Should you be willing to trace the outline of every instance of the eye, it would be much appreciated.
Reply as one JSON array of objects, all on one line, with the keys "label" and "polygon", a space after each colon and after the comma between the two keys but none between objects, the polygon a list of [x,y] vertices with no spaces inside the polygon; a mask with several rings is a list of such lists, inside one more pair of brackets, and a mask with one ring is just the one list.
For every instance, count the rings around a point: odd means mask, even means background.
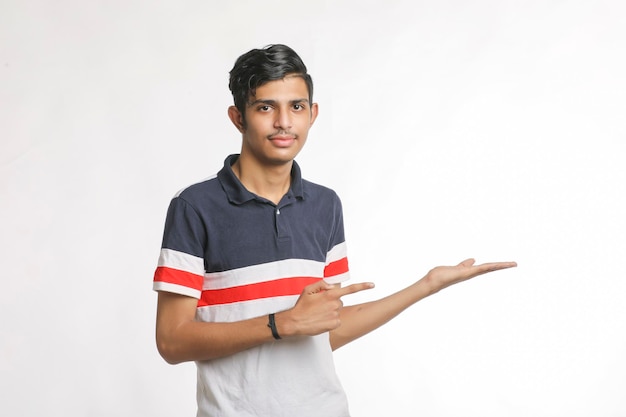
[{"label": "eye", "polygon": [[293,109],[297,111],[304,110],[305,108],[305,106],[304,105],[300,103],[297,103],[293,105]]},{"label": "eye", "polygon": [[268,105],[263,105],[258,107],[258,110],[262,112],[267,112],[272,108]]}]

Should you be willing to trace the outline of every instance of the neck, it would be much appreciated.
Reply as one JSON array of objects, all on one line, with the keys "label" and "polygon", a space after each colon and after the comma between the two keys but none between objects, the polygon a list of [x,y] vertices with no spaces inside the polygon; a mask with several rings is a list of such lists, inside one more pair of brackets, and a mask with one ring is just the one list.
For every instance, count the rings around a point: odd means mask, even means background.
[{"label": "neck", "polygon": [[272,167],[262,166],[255,164],[240,156],[232,166],[232,170],[236,176],[249,191],[274,203],[277,204],[287,192],[291,184],[291,170],[293,162],[286,164],[277,165]]}]

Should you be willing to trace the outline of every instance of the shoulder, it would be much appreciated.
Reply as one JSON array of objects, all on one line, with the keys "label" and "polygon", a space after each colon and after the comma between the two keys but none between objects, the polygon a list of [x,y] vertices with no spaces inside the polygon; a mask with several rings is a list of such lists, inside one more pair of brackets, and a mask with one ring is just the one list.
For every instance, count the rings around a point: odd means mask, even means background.
[{"label": "shoulder", "polygon": [[318,198],[322,198],[334,200],[339,200],[338,194],[332,189],[328,187],[303,179],[302,181],[303,185],[304,197]]},{"label": "shoulder", "polygon": [[168,218],[175,217],[188,218],[189,216],[202,218],[206,216],[211,210],[216,208],[220,209],[225,203],[221,202],[223,199],[223,192],[215,176],[213,176],[182,188],[173,195],[170,201],[168,211]]},{"label": "shoulder", "polygon": [[342,204],[339,195],[331,188],[305,180],[303,180],[303,200],[312,210],[319,211],[328,211],[329,210],[333,213],[342,213]]},{"label": "shoulder", "polygon": [[197,194],[202,193],[211,188],[217,177],[216,175],[212,175],[212,176],[186,186],[177,191],[173,198],[180,197],[184,197],[193,196]]},{"label": "shoulder", "polygon": [[195,205],[210,197],[215,195],[221,189],[216,175],[211,176],[202,180],[186,186],[175,193],[172,199],[175,200],[182,200],[192,205]]}]

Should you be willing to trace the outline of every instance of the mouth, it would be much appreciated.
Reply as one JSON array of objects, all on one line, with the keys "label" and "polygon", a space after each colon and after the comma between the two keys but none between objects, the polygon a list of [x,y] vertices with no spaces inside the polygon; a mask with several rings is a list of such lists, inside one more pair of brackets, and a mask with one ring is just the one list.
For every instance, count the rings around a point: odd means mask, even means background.
[{"label": "mouth", "polygon": [[292,145],[295,141],[297,137],[294,135],[274,135],[269,137],[269,139],[275,146],[280,147],[288,147]]}]

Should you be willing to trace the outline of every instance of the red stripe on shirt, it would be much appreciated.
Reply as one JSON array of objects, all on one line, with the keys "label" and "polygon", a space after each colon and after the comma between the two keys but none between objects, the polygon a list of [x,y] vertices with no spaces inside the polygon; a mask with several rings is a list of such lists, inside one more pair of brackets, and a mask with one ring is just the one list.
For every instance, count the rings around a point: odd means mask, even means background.
[{"label": "red stripe on shirt", "polygon": [[264,298],[295,295],[300,295],[305,286],[318,282],[322,278],[314,277],[293,277],[246,285],[214,290],[203,290],[200,300],[198,302],[198,307],[225,304],[237,302],[247,301]]},{"label": "red stripe on shirt", "polygon": [[161,266],[156,269],[154,277],[154,281],[171,283],[191,288],[200,291],[203,285],[204,277],[196,274],[168,267]]},{"label": "red stripe on shirt", "polygon": [[345,257],[327,265],[324,270],[324,277],[330,277],[342,274],[348,272],[349,268],[348,267],[348,261],[347,257]]}]

